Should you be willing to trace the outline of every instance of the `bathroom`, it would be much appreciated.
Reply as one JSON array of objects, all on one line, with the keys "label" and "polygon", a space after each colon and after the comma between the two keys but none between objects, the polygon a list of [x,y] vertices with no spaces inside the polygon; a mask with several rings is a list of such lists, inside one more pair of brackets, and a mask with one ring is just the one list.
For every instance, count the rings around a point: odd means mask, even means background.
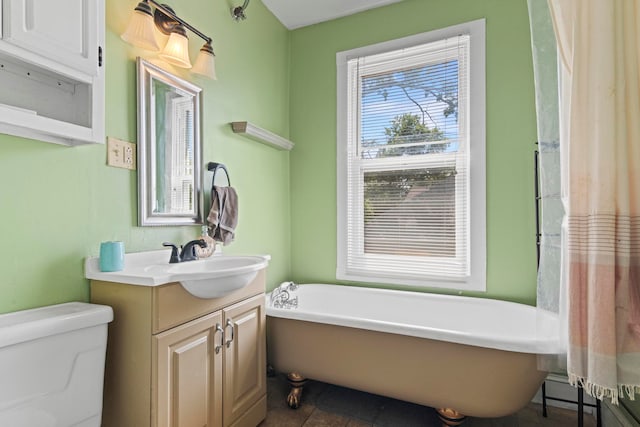
[{"label": "bathroom", "polygon": [[[170,3],[178,14],[213,38],[218,80],[203,79],[177,67],[170,71],[203,88],[202,121],[203,161],[224,162],[240,196],[239,225],[234,243],[224,247],[224,254],[270,254],[266,281],[267,291],[288,280],[303,283],[335,283],[337,250],[336,105],[336,53],[482,18],[486,21],[486,292],[464,291],[465,296],[490,298],[534,305],[536,301],[536,231],[533,153],[537,139],[534,83],[527,0],[405,0],[333,20],[288,30],[260,0],[251,0],[245,21],[233,22],[228,10],[240,0],[190,0]],[[0,135],[0,176],[3,181],[1,234],[5,243],[0,249],[4,278],[0,283],[0,313],[74,301],[90,301],[90,288],[84,272],[84,258],[98,255],[101,241],[123,240],[127,253],[162,249],[162,242],[184,243],[199,236],[199,226],[138,227],[138,184],[136,171],[106,166],[106,145],[94,144],[69,147],[4,134]],[[105,77],[105,135],[126,141],[137,142],[136,82],[136,57],[149,55],[120,39],[137,1],[111,0],[105,2],[106,40],[104,51]],[[234,134],[227,123],[248,120],[296,143],[292,151],[280,151]],[[190,54],[194,59],[201,43],[190,33]],[[458,291],[419,287],[420,291],[454,294]],[[394,284],[395,289],[416,289]]]}]

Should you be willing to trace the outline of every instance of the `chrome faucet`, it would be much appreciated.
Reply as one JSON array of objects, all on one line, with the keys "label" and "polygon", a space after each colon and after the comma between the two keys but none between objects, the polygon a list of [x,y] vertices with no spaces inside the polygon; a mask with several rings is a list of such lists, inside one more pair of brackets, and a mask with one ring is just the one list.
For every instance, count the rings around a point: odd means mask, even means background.
[{"label": "chrome faucet", "polygon": [[187,242],[185,245],[181,246],[181,250],[178,254],[178,247],[174,244],[168,242],[164,242],[163,246],[172,248],[172,250],[170,258],[169,263],[177,263],[195,260],[199,259],[195,251],[195,246],[197,245],[205,249],[207,245],[205,241],[201,239],[198,239]]},{"label": "chrome faucet", "polygon": [[277,308],[298,308],[298,296],[292,298],[291,292],[296,291],[299,285],[298,285],[293,282],[284,282],[272,291],[270,299],[272,307]]}]

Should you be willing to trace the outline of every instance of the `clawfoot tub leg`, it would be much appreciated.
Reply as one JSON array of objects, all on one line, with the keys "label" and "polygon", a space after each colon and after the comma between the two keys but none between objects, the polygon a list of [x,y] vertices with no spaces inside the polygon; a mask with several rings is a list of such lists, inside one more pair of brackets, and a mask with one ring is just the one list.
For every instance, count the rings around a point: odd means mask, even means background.
[{"label": "clawfoot tub leg", "polygon": [[458,426],[462,424],[465,420],[466,416],[453,409],[449,408],[441,408],[436,410],[440,419],[443,423],[443,427],[449,427]]},{"label": "clawfoot tub leg", "polygon": [[292,409],[296,409],[300,406],[302,393],[304,385],[307,381],[305,377],[298,373],[293,372],[287,375],[287,379],[291,387],[290,392],[287,397],[287,402],[288,406]]}]

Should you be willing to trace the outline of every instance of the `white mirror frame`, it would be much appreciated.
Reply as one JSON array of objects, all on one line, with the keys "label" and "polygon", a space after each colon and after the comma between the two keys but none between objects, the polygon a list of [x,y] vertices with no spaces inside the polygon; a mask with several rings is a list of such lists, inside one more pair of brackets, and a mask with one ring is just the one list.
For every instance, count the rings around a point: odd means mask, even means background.
[{"label": "white mirror frame", "polygon": [[[137,57],[137,83],[138,159],[138,225],[143,226],[193,225],[203,223],[203,182],[202,159],[201,126],[201,88],[162,69],[139,57]],[[190,212],[180,213],[164,213],[154,212],[155,197],[154,182],[153,178],[156,174],[157,166],[154,161],[156,153],[155,130],[156,113],[153,98],[152,86],[155,79],[181,92],[192,96],[193,102],[193,150],[194,154],[193,165],[193,208]]]}]

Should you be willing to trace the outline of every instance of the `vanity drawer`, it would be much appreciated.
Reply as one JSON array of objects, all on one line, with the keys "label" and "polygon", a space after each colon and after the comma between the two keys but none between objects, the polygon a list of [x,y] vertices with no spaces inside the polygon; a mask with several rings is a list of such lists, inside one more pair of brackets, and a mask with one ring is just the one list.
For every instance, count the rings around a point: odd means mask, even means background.
[{"label": "vanity drawer", "polygon": [[220,298],[202,299],[195,297],[189,293],[178,283],[172,283],[153,288],[153,313],[152,334],[155,334],[213,312],[234,303],[265,292],[265,269],[259,271],[255,278],[245,287]]}]

